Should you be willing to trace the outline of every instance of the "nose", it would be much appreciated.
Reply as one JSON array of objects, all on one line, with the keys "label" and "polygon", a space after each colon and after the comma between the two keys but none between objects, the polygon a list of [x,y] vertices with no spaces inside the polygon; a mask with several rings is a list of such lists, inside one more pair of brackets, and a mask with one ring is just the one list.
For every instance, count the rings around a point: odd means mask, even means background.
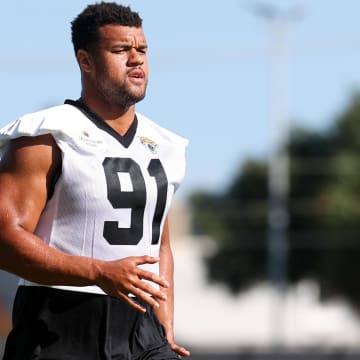
[{"label": "nose", "polygon": [[128,63],[131,65],[140,65],[144,63],[144,54],[140,52],[134,47],[133,47],[129,50],[128,57]]}]

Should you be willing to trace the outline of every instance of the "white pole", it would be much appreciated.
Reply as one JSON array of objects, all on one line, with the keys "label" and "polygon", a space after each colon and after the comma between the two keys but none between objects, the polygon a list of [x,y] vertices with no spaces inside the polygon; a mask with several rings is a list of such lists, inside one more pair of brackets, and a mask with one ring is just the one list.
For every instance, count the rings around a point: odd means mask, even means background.
[{"label": "white pole", "polygon": [[272,310],[272,333],[273,337],[272,341],[275,346],[281,346],[284,342],[285,327],[283,299],[286,286],[288,249],[287,241],[288,233],[288,221],[289,217],[288,210],[289,175],[289,160],[286,147],[289,140],[289,128],[287,112],[287,21],[278,17],[273,17],[271,23],[271,33],[272,37],[271,48],[271,82],[272,86],[271,99],[271,151],[268,168],[268,189],[269,193],[268,204],[268,278],[275,288],[275,303]]}]

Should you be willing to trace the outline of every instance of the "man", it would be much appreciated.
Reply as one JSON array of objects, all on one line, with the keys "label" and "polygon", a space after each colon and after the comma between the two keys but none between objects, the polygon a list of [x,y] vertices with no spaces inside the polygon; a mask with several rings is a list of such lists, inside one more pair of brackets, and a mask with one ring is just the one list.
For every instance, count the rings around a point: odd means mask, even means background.
[{"label": "man", "polygon": [[81,99],[24,116],[0,130],[0,143],[3,153],[0,168],[0,268],[22,277],[14,303],[13,328],[7,339],[4,360],[51,359],[177,359],[181,356],[188,356],[190,352],[174,343],[173,324],[173,260],[169,240],[167,215],[172,197],[184,174],[186,140],[162,128],[135,111],[135,104],[144,98],[148,79],[147,46],[140,16],[129,8],[113,3],[104,2],[88,6],[72,23],[72,39],[81,74],[82,90]]}]

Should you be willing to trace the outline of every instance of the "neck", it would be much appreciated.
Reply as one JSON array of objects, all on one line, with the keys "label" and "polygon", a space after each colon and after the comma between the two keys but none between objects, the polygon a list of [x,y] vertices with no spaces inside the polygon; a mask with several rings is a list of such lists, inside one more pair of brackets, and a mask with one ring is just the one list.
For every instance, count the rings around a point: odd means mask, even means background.
[{"label": "neck", "polygon": [[135,115],[135,104],[127,108],[122,108],[118,106],[111,104],[106,104],[97,98],[91,98],[83,94],[82,94],[81,98],[81,102],[85,104],[89,109],[95,113],[105,122],[121,135],[123,135],[127,132],[131,125],[134,119]]}]

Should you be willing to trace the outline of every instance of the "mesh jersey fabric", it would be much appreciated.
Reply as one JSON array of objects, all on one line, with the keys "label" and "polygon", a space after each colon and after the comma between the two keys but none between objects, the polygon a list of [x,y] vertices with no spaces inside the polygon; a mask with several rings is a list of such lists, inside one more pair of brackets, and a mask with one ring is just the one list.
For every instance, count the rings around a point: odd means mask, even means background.
[{"label": "mesh jersey fabric", "polygon": [[[137,113],[131,141],[125,144],[115,135],[109,126],[102,127],[88,114],[71,104],[63,104],[24,116],[7,125],[0,130],[0,152],[2,152],[9,140],[23,136],[37,136],[51,133],[62,153],[62,169],[51,197],[48,201],[34,233],[50,246],[69,254],[108,260],[120,259],[125,257],[147,255],[158,256],[164,222],[174,194],[185,174],[185,149],[188,144],[187,140],[161,127],[146,117]],[[94,286],[81,287],[55,286],[62,289],[99,293],[103,293],[101,289]],[[142,267],[158,274],[158,264],[147,264]],[[37,285],[28,281],[21,280],[20,285]]]}]

